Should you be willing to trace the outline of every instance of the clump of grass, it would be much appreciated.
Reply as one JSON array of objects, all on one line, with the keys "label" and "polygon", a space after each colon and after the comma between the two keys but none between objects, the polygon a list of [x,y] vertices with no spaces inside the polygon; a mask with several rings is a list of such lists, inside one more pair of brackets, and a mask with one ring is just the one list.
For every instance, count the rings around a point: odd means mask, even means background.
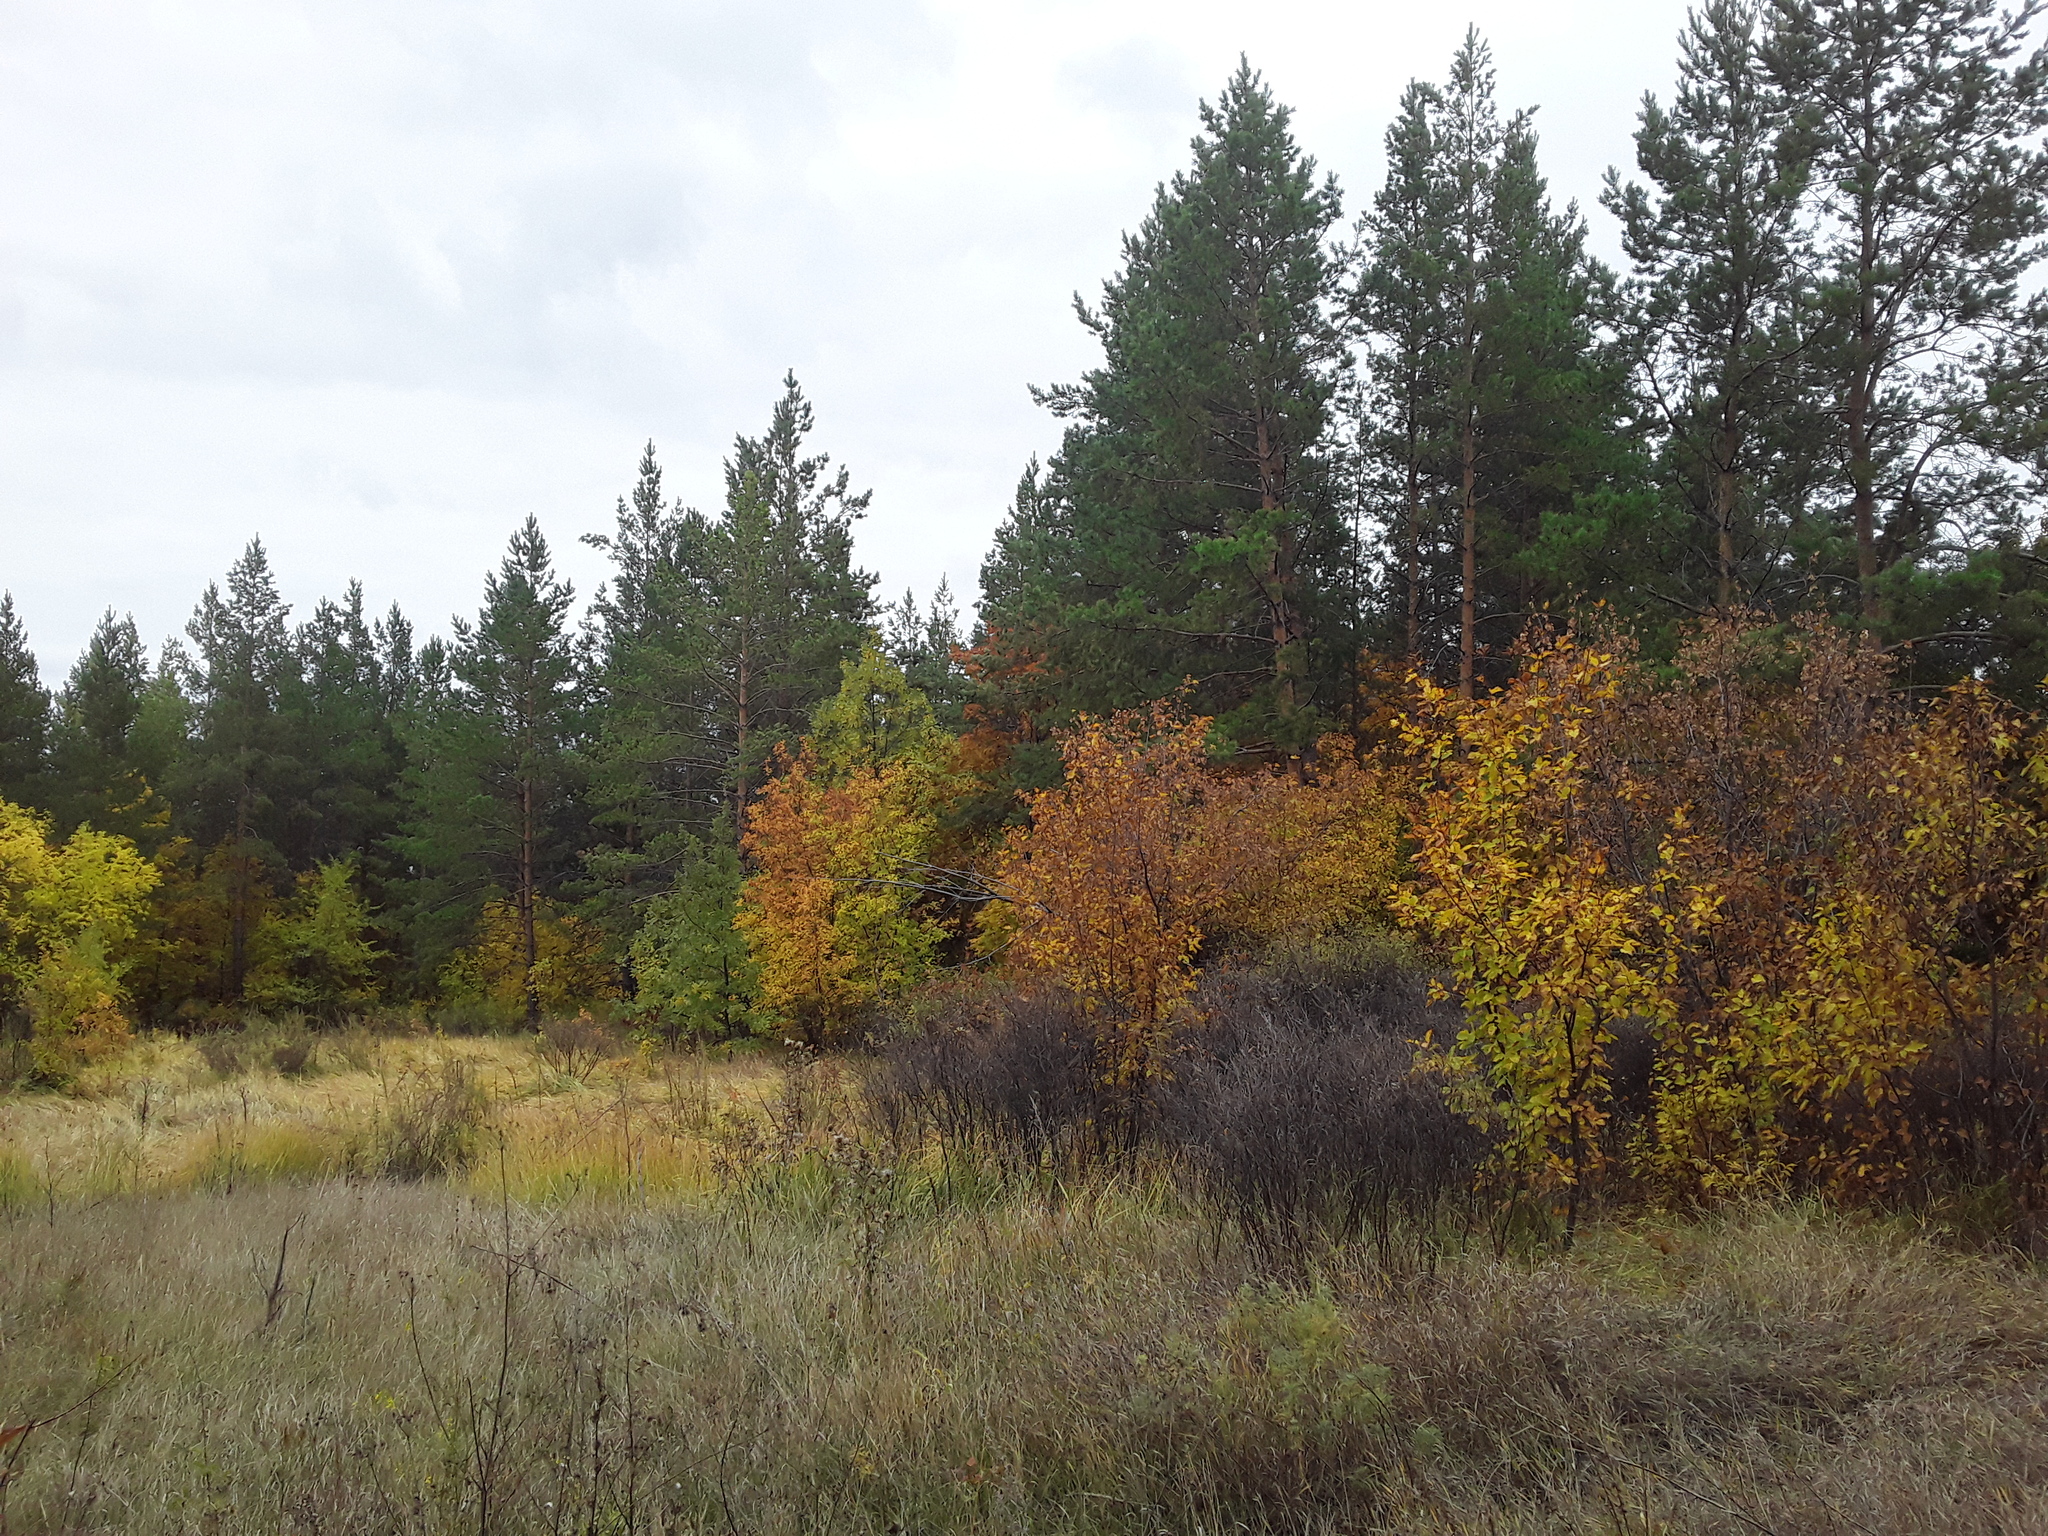
[{"label": "clump of grass", "polygon": [[212,1137],[185,1168],[179,1181],[199,1188],[224,1192],[252,1184],[275,1182],[310,1182],[340,1171],[348,1161],[343,1148],[334,1137],[297,1123],[270,1123],[238,1128],[217,1120]]},{"label": "clump of grass", "polygon": [[587,1078],[598,1066],[620,1054],[620,1042],[614,1031],[587,1011],[582,1011],[573,1017],[548,1019],[542,1022],[534,1038],[534,1049],[543,1066],[559,1076],[580,1081]]},{"label": "clump of grass", "polygon": [[464,1170],[475,1160],[490,1102],[467,1061],[449,1058],[438,1069],[409,1072],[394,1086],[376,1132],[376,1169],[388,1178],[414,1181]]},{"label": "clump of grass", "polygon": [[315,1047],[312,1038],[303,1032],[296,1032],[287,1035],[271,1044],[268,1049],[269,1064],[274,1071],[283,1076],[294,1077],[306,1075],[315,1064]]},{"label": "clump of grass", "polygon": [[31,1202],[40,1193],[40,1184],[28,1159],[12,1148],[0,1147],[0,1217]]},{"label": "clump of grass", "polygon": [[194,1043],[206,1065],[217,1078],[224,1080],[240,1075],[248,1069],[249,1057],[246,1039],[239,1030],[221,1029],[206,1032],[195,1037]]},{"label": "clump of grass", "polygon": [[320,1041],[321,1053],[328,1058],[331,1069],[360,1073],[376,1073],[381,1057],[381,1042],[377,1032],[366,1022],[358,1020]]}]

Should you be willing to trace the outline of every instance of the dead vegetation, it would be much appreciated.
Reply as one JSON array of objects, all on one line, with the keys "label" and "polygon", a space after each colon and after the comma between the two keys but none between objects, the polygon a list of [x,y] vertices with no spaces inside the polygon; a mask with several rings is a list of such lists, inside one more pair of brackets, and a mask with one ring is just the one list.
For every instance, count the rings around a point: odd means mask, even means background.
[{"label": "dead vegetation", "polygon": [[[123,1182],[92,1184],[89,1160],[54,1178],[23,1149],[32,1102],[0,1102],[13,1152],[0,1171],[0,1529],[165,1532],[1401,1531],[1792,1532],[2048,1531],[2048,1284],[2022,1259],[1955,1240],[1996,1223],[1958,1205],[1941,1224],[1758,1204],[1691,1221],[1645,1217],[1593,1223],[1568,1256],[1442,1219],[1425,1243],[1263,1244],[1217,1199],[1164,1152],[1038,1170],[886,1134],[865,1112],[856,1073],[836,1059],[619,1061],[586,1085],[551,1093],[521,1046],[394,1041],[380,1071],[214,1080],[207,1068],[150,1101],[151,1133],[174,1143],[178,1117],[252,1096],[247,1127],[201,1178],[187,1153],[153,1144]],[[1239,1039],[1240,1095],[1298,1091],[1274,1034]],[[411,1164],[368,1160],[364,1135],[409,1103]],[[134,1096],[67,1104],[80,1117],[137,1116]],[[1300,1134],[1319,1137],[1346,1112],[1317,1100]]]},{"label": "dead vegetation", "polygon": [[1142,1181],[1058,1204],[1027,1196],[934,1210],[929,1192],[891,1175],[873,1192],[847,1167],[813,1163],[737,1201],[575,1201],[552,1209],[480,1198],[439,1183],[325,1182],[13,1211],[1,1294],[9,1423],[48,1421],[20,1440],[7,1494],[12,1528],[283,1531],[1492,1530],[1872,1532],[2046,1529],[2048,1301],[2038,1278],[2001,1259],[1951,1254],[1898,1229],[1795,1210],[1752,1210],[1699,1225],[1599,1230],[1569,1260],[1513,1261],[1465,1251],[1426,1277],[1333,1267],[1307,1286],[1278,1286]]}]

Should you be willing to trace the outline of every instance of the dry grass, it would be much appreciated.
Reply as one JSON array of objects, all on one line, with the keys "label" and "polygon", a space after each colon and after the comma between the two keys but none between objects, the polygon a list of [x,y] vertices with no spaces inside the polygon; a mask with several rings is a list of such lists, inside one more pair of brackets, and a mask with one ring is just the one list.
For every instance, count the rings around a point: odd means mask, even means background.
[{"label": "dry grass", "polygon": [[[1795,1207],[1593,1228],[1574,1255],[1505,1260],[1467,1248],[1420,1272],[1333,1263],[1312,1282],[1281,1288],[1158,1176],[1101,1177],[1060,1197],[946,1177],[852,1138],[846,1085],[829,1062],[787,1083],[767,1064],[619,1070],[594,1088],[547,1094],[503,1044],[413,1042],[391,1079],[463,1052],[496,1095],[477,1164],[457,1178],[409,1184],[321,1175],[348,1128],[320,1120],[304,1091],[368,1114],[375,1095],[338,1072],[290,1086],[259,1079],[238,1180],[193,1173],[208,1125],[241,1104],[196,1081],[117,1195],[91,1183],[90,1135],[57,1160],[79,1180],[52,1191],[19,1133],[54,1106],[0,1100],[17,1151],[0,1168],[0,1426],[71,1412],[0,1449],[10,1529],[163,1532],[1429,1531],[1562,1532],[2048,1532],[2048,1282],[2012,1260],[1948,1252],[1903,1227]],[[114,1097],[76,1113],[126,1112]]]},{"label": "dry grass", "polygon": [[[711,1174],[699,1128],[729,1105],[759,1116],[784,1076],[767,1058],[656,1061],[618,1055],[569,1078],[524,1039],[393,1037],[322,1041],[310,1075],[261,1070],[222,1079],[192,1042],[161,1035],[145,1040],[120,1061],[92,1071],[73,1094],[0,1094],[0,1171],[0,1188],[10,1176],[79,1200],[191,1187],[230,1188],[242,1183],[372,1171],[379,1128],[420,1084],[434,1083],[451,1064],[463,1069],[488,1101],[492,1147],[502,1138],[514,1195],[543,1201],[598,1190],[642,1193],[707,1188]],[[495,1189],[500,1170],[494,1149],[489,1177]]]}]

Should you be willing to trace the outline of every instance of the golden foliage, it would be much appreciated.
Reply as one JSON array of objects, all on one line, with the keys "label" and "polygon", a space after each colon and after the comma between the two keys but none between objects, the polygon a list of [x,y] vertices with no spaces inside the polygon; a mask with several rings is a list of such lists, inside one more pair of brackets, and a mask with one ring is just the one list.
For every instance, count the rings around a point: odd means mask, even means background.
[{"label": "golden foliage", "polygon": [[843,1040],[873,1006],[924,978],[946,931],[918,906],[917,873],[931,854],[938,828],[936,808],[951,788],[944,766],[953,745],[936,725],[928,700],[871,644],[856,659],[842,664],[841,690],[822,705],[794,757],[779,754],[779,774],[748,811],[742,849],[754,866],[742,889],[737,924],[758,970],[760,1002],[770,1016],[785,1021],[813,1046]]},{"label": "golden foliage", "polygon": [[1723,619],[1700,629],[1667,680],[1571,635],[1530,652],[1509,688],[1465,706],[1429,689],[1410,735],[1431,773],[1416,824],[1416,882],[1400,898],[1404,918],[1442,943],[1468,1014],[1460,1051],[1497,1089],[1510,1158],[1551,1182],[1572,1182],[1595,1165],[1610,1106],[1603,1051],[1621,1019],[1654,1029],[1659,1054],[1653,1102],[1636,1146],[1639,1168],[1679,1195],[1720,1195],[1794,1180],[1843,1194],[1895,1188],[1942,1153],[1974,1175],[2037,1179],[2046,1152],[2036,1123],[2048,1083],[2042,1016],[2048,995],[2048,756],[2027,722],[1968,680],[1916,714],[1887,695],[1887,665],[1875,648],[1815,619],[1786,631]]},{"label": "golden foliage", "polygon": [[935,827],[927,807],[930,772],[915,758],[848,766],[834,783],[808,740],[749,810],[743,848],[755,867],[742,889],[738,926],[758,967],[761,1003],[815,1045],[835,1040],[850,1032],[867,1008],[922,978],[943,932],[934,921],[917,914],[907,874],[928,851]]},{"label": "golden foliage", "polygon": [[81,827],[62,843],[53,841],[45,817],[0,799],[0,986],[27,987],[33,983],[46,957],[90,930],[115,955],[132,939],[159,875],[127,839]]},{"label": "golden foliage", "polygon": [[53,842],[47,820],[21,807],[0,800],[0,1001],[25,1000],[33,1026],[31,1053],[37,1072],[49,1079],[65,1079],[79,1067],[118,1051],[129,1039],[120,978],[158,874],[127,839],[81,827],[62,843]]},{"label": "golden foliage", "polygon": [[1521,1182],[1567,1189],[1573,1217],[1579,1185],[1600,1164],[1609,1097],[1608,1049],[1620,1020],[1662,1014],[1671,971],[1658,907],[1646,885],[1615,878],[1590,821],[1591,773],[1584,749],[1588,728],[1618,697],[1617,656],[1565,640],[1526,657],[1520,675],[1505,691],[1474,705],[1426,682],[1406,739],[1428,768],[1414,825],[1416,881],[1395,898],[1400,915],[1442,945],[1466,1012],[1452,1063],[1487,1073],[1499,1089],[1500,1157]]},{"label": "golden foliage", "polygon": [[442,973],[442,989],[453,997],[484,999],[512,1010],[525,1007],[530,986],[542,1009],[549,1014],[571,1013],[590,1003],[617,996],[616,969],[607,961],[603,932],[574,914],[563,912],[543,898],[537,901],[533,926],[534,956],[529,968],[524,924],[515,902],[495,899],[484,907],[474,942],[451,960]]},{"label": "golden foliage", "polygon": [[1382,767],[1359,763],[1349,738],[1333,734],[1319,742],[1311,776],[1299,779],[1281,770],[1261,771],[1241,783],[1239,795],[1224,802],[1238,824],[1229,830],[1237,846],[1231,886],[1222,903],[1216,927],[1221,934],[1254,950],[1301,945],[1341,930],[1388,925],[1390,891],[1399,869],[1402,798],[1399,786]]},{"label": "golden foliage", "polygon": [[119,985],[96,931],[88,930],[76,938],[60,942],[45,955],[27,997],[32,1023],[31,1056],[39,1076],[51,1082],[67,1082],[80,1068],[100,1062],[124,1049],[133,1036],[122,1008]]}]

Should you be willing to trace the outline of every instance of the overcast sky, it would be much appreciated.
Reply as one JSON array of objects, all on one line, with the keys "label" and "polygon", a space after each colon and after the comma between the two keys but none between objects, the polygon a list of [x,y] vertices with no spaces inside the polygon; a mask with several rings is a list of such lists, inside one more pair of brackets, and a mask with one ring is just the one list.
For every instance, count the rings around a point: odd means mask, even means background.
[{"label": "overcast sky", "polygon": [[875,493],[857,548],[889,597],[947,576],[970,603],[983,550],[1027,456],[1058,439],[1025,385],[1071,378],[1093,360],[1069,296],[1095,293],[1161,179],[1185,164],[1199,97],[1214,97],[1243,50],[1295,112],[1297,137],[1344,184],[1347,220],[1381,177],[1384,124],[1407,78],[1439,78],[1469,20],[1493,43],[1505,107],[1539,103],[1542,159],[1556,193],[1586,204],[1597,248],[1613,252],[1615,231],[1594,200],[1606,165],[1632,167],[1630,133],[1642,91],[1669,93],[1680,0],[1468,0],[1467,5],[1103,0],[1079,3],[534,0],[0,0],[0,587],[11,588],[53,686],[107,606],[134,613],[151,645],[181,628],[201,591],[260,533],[297,614],[358,576],[377,610],[397,599],[425,634],[472,610],[515,522],[534,512],[583,596],[605,572],[577,535],[607,529],[646,439],[656,441],[672,495],[711,506],[732,435],[759,430],[789,368],[816,403],[819,446]]}]

